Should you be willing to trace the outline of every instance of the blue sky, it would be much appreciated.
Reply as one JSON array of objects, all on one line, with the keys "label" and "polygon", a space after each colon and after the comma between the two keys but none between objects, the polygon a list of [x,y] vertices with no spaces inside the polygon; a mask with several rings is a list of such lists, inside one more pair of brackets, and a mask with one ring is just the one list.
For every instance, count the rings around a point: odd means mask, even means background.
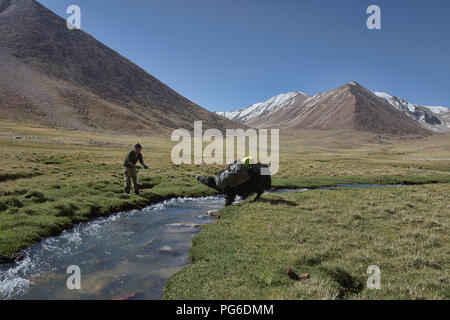
[{"label": "blue sky", "polygon": [[[265,100],[277,94],[296,90],[311,94],[325,91],[354,80],[373,91],[385,91],[418,104],[450,106],[450,0],[411,0],[242,0],[38,0],[44,5],[59,15],[67,18],[66,9],[71,4],[79,4],[82,14],[82,29],[135,63],[189,99],[210,110],[235,110]],[[382,30],[368,30],[366,26],[366,8],[374,3],[381,7]]]}]

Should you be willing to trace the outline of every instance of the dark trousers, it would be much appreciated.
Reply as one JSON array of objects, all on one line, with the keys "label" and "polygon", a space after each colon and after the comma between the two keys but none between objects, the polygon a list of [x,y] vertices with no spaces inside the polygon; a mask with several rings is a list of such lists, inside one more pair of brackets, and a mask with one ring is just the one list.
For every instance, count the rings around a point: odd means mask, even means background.
[{"label": "dark trousers", "polygon": [[128,168],[124,168],[124,172],[125,190],[126,193],[130,193],[131,185],[131,180],[133,183],[134,192],[137,194],[139,193],[139,189],[137,179],[137,169],[134,167],[126,167]]}]

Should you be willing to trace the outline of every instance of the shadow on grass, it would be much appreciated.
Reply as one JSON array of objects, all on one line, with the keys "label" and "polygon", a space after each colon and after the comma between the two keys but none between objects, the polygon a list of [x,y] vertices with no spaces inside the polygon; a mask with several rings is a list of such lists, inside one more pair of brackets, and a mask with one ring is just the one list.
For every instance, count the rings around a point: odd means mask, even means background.
[{"label": "shadow on grass", "polygon": [[259,200],[255,200],[258,202],[267,203],[271,205],[282,205],[293,206],[297,206],[297,203],[287,200],[279,198],[275,199],[271,199],[261,198]]},{"label": "shadow on grass", "polygon": [[358,293],[362,291],[364,287],[363,283],[359,279],[340,267],[330,269],[326,271],[331,277],[335,281],[339,284],[338,294],[337,299],[343,299],[347,297],[352,294]]}]

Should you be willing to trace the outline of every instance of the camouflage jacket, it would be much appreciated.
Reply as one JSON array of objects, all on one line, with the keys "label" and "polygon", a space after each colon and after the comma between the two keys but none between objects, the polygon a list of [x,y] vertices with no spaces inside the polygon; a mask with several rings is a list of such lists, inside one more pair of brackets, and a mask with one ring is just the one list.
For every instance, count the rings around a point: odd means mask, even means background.
[{"label": "camouflage jacket", "polygon": [[141,165],[144,165],[143,158],[142,154],[140,153],[138,154],[133,150],[129,152],[126,157],[123,164],[124,167],[130,167],[129,164],[129,162],[135,164],[139,161]]}]

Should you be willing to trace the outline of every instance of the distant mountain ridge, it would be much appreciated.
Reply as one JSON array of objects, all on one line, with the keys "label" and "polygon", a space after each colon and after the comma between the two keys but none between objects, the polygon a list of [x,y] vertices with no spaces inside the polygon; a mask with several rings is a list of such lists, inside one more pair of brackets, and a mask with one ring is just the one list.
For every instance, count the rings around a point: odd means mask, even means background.
[{"label": "distant mountain ridge", "polygon": [[166,134],[176,128],[192,128],[194,120],[203,120],[205,127],[224,128],[233,128],[240,125],[209,112],[185,98],[130,61],[81,30],[69,30],[66,25],[66,21],[34,0],[0,0],[0,105],[0,118],[15,121],[30,121],[53,126],[62,126],[82,130],[102,130],[133,134],[157,133]]},{"label": "distant mountain ridge", "polygon": [[256,117],[262,117],[267,116],[275,112],[280,109],[287,107],[293,103],[297,99],[305,99],[309,96],[297,91],[278,95],[264,102],[254,104],[241,110],[229,112],[215,112],[220,115],[228,118],[231,120],[237,121],[245,123]]},{"label": "distant mountain ridge", "polygon": [[305,129],[350,129],[360,131],[366,131],[379,134],[407,135],[411,134],[426,135],[429,129],[443,130],[450,127],[449,123],[450,109],[443,107],[428,107],[412,104],[402,99],[380,92],[373,93],[355,82],[350,82],[342,87],[312,96],[297,91],[276,96],[264,102],[255,104],[237,111],[216,113],[222,116],[257,128],[270,127],[277,127],[296,130]]},{"label": "distant mountain ridge", "polygon": [[440,126],[450,127],[450,122],[446,121],[447,119],[445,115],[450,112],[450,109],[445,107],[439,106],[424,106],[411,103],[403,99],[391,95],[387,93],[381,92],[374,92],[374,94],[386,100],[393,106],[397,109],[412,117],[416,120],[422,123],[423,125]]}]

